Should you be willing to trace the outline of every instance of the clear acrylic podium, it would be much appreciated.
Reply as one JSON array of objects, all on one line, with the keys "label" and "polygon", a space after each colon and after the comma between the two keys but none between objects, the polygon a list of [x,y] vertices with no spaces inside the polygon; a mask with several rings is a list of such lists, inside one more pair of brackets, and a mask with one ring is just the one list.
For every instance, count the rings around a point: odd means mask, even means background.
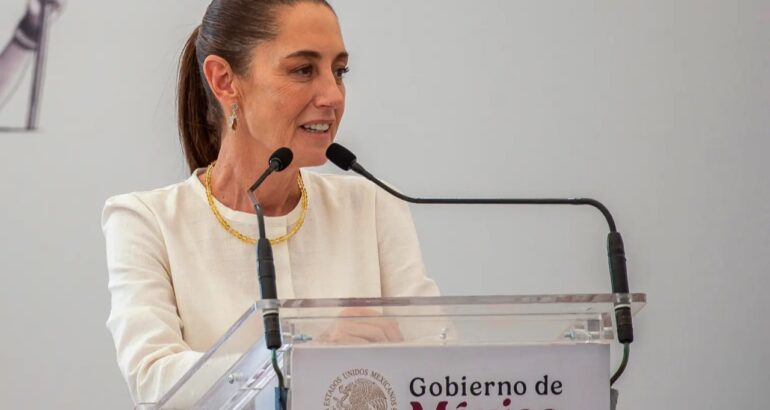
[{"label": "clear acrylic podium", "polygon": [[292,409],[292,371],[302,363],[293,363],[294,351],[306,347],[354,348],[361,345],[360,340],[340,340],[334,337],[334,330],[346,324],[380,322],[389,326],[397,325],[400,337],[396,340],[367,344],[371,348],[451,347],[466,346],[499,346],[610,345],[614,339],[613,304],[617,297],[630,298],[634,315],[646,304],[646,295],[585,294],[580,295],[485,296],[360,299],[304,299],[273,301],[260,301],[251,306],[218,342],[156,403],[145,403],[135,408],[144,410],[201,409],[274,409],[277,382],[269,351],[265,348],[262,336],[262,308],[279,306],[284,345],[278,354],[278,362],[283,371],[289,391],[288,409]]}]

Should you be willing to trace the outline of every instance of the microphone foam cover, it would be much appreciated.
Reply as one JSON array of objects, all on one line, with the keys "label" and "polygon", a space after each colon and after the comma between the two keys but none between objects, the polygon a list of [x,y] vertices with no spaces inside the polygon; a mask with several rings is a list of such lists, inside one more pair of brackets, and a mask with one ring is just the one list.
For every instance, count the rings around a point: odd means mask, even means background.
[{"label": "microphone foam cover", "polygon": [[356,156],[350,151],[348,149],[337,143],[332,143],[328,148],[326,152],[327,158],[333,163],[340,168],[346,171],[350,170],[352,166],[356,161]]},{"label": "microphone foam cover", "polygon": [[270,165],[276,164],[275,171],[281,171],[290,165],[293,159],[293,153],[288,147],[283,147],[276,150],[271,156],[269,160]]}]

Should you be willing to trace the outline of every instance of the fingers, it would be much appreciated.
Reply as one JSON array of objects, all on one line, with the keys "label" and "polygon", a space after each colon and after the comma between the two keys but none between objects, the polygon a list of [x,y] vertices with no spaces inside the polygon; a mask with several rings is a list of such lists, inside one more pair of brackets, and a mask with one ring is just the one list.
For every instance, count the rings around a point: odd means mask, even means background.
[{"label": "fingers", "polygon": [[351,323],[365,324],[378,327],[385,334],[385,341],[394,342],[403,341],[403,337],[399,327],[396,321],[384,319],[381,316],[380,312],[367,308],[346,308],[340,313],[340,317],[371,317],[373,320],[357,320]]},{"label": "fingers", "polygon": [[319,339],[320,342],[331,344],[365,344],[373,342],[369,339],[377,336],[368,335],[366,330],[357,329],[353,326],[339,325],[335,325],[322,334]]},{"label": "fingers", "polygon": [[357,307],[349,307],[342,310],[338,316],[343,317],[372,316],[380,316],[380,313],[374,309]]},{"label": "fingers", "polygon": [[381,343],[385,343],[389,341],[389,339],[385,332],[381,327],[368,323],[349,323],[343,326],[342,326],[347,334],[352,336],[362,338],[370,342]]},{"label": "fingers", "polygon": [[403,341],[403,336],[401,332],[397,322],[388,320],[389,321],[384,321],[380,323],[381,326],[389,342],[399,342]]},{"label": "fingers", "polygon": [[343,319],[337,321],[321,336],[319,341],[326,343],[341,344],[384,343],[403,341],[403,337],[397,322],[382,318],[379,312],[371,309],[363,308],[347,308],[341,312],[339,316]]},{"label": "fingers", "polygon": [[335,344],[367,344],[371,342],[366,339],[348,335],[344,334],[339,334],[336,338],[326,341]]},{"label": "fingers", "polygon": [[388,341],[386,336],[382,329],[368,324],[350,323],[340,322],[331,329],[326,335],[325,341],[333,343],[383,343]]}]

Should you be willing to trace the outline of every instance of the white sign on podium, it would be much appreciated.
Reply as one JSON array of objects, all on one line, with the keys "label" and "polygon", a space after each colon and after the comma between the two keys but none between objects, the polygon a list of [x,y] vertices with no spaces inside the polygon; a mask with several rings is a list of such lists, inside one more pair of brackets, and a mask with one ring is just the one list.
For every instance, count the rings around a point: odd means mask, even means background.
[{"label": "white sign on podium", "polygon": [[294,347],[292,363],[302,365],[292,367],[292,408],[334,410],[342,409],[415,410],[595,410],[609,407],[610,398],[609,379],[609,346],[605,344],[586,344],[582,345],[553,345],[531,346],[509,345],[465,346],[394,346],[329,347],[306,345]]}]

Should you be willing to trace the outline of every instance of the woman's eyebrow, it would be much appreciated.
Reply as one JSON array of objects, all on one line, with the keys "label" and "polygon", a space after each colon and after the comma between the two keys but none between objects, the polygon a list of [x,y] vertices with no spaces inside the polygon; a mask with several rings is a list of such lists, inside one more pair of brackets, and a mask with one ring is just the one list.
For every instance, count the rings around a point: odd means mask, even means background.
[{"label": "woman's eyebrow", "polygon": [[[300,57],[313,59],[320,60],[322,57],[320,53],[316,51],[312,50],[299,50],[288,55],[284,58],[295,58]],[[338,54],[335,58],[334,61],[345,59],[349,57],[348,52],[344,51]]]}]

